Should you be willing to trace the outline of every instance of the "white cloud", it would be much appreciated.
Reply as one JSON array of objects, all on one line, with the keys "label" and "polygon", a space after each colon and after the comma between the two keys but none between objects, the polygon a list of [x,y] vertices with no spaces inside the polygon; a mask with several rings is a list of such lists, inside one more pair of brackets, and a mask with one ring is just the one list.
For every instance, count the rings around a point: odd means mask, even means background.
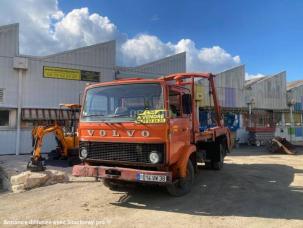
[{"label": "white cloud", "polygon": [[158,37],[150,35],[142,34],[131,39],[127,39],[121,46],[121,51],[123,58],[122,60],[123,64],[132,65],[138,65],[170,55],[172,52],[171,48],[166,44],[161,41]]},{"label": "white cloud", "polygon": [[15,1],[7,0],[1,0],[0,14],[0,18],[1,24],[20,23],[20,40],[21,52],[29,54],[40,54],[45,53],[51,49],[54,45],[54,41],[50,34],[51,26],[51,21],[54,16],[59,12],[58,5],[56,0],[41,1],[37,0],[36,1],[32,0]]},{"label": "white cloud", "polygon": [[182,52],[186,51],[187,55],[187,60],[188,70],[193,71],[207,71],[218,72],[223,70],[240,64],[240,56],[233,56],[225,51],[225,50],[218,46],[214,46],[210,48],[204,48],[200,49],[196,47],[194,41],[187,39],[182,39],[176,43],[170,43],[172,42],[165,43],[161,41],[158,37],[152,35],[142,34],[130,39],[129,39],[124,43],[122,44],[121,49],[122,55],[124,58],[123,64],[130,65],[134,64],[137,65]]},{"label": "white cloud", "polygon": [[64,13],[63,12],[59,10],[60,11],[58,11],[51,15],[51,18],[58,21],[59,20],[60,20],[64,17]]},{"label": "white cloud", "polygon": [[260,73],[254,74],[250,74],[246,72],[245,75],[245,79],[248,80],[256,78],[260,78],[265,76],[265,75]]},{"label": "white cloud", "polygon": [[75,9],[70,12],[54,25],[54,37],[60,44],[61,49],[69,49],[82,46],[89,45],[104,41],[115,39],[118,35],[117,27],[106,17],[101,16],[95,13],[90,15],[88,8],[82,8],[80,9]]},{"label": "white cloud", "polygon": [[57,0],[22,0],[24,1],[1,0],[0,18],[1,24],[6,24],[20,22],[20,45],[21,53],[33,55],[44,55],[88,45],[115,39],[119,41],[117,49],[118,53],[118,63],[131,66],[141,64],[181,52],[187,51],[187,67],[189,71],[210,71],[217,72],[240,64],[240,56],[233,56],[222,48],[218,46],[203,48],[198,48],[193,40],[189,39],[182,39],[175,43],[162,41],[156,36],[145,34],[139,34],[135,37],[129,38],[119,32],[117,26],[111,22],[109,18],[96,13],[90,13],[88,8],[74,9],[72,11],[63,13],[59,7]]},{"label": "white cloud", "polygon": [[58,0],[24,0],[20,1],[2,0],[0,10],[0,18],[1,24],[20,23],[20,45],[21,53],[33,55],[43,55],[65,50],[93,44],[110,40],[120,37],[116,27],[108,18],[95,13],[90,14],[88,8],[75,9],[69,12],[65,15],[58,7]]}]

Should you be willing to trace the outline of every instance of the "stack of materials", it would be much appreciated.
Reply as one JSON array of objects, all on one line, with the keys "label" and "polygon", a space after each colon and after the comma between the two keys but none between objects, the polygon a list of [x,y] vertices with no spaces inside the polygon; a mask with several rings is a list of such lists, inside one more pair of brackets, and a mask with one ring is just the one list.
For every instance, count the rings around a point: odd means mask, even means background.
[{"label": "stack of materials", "polygon": [[265,145],[273,139],[274,137],[275,128],[266,127],[264,128],[247,128],[248,132],[249,132],[248,137],[248,144],[250,145],[254,145],[258,146]]},{"label": "stack of materials", "polygon": [[296,147],[284,138],[279,137],[275,137],[267,146],[268,151],[272,153],[283,153],[291,155],[295,155],[296,153],[295,148]]}]

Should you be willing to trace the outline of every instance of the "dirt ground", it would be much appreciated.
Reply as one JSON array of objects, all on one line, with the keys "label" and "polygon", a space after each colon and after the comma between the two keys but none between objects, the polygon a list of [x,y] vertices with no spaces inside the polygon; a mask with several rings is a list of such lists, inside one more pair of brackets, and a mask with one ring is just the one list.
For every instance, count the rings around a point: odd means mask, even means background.
[{"label": "dirt ground", "polygon": [[85,222],[94,225],[117,227],[246,227],[303,227],[303,150],[296,156],[269,154],[262,149],[250,148],[240,148],[227,157],[223,171],[216,171],[201,169],[196,177],[196,181],[192,193],[180,198],[170,197],[163,188],[148,186],[133,186],[111,190],[104,186],[101,182],[83,181],[59,184],[41,188],[18,194],[6,193],[0,193],[0,224],[15,223],[44,223],[51,227],[51,223],[56,224],[82,224],[86,228]]}]

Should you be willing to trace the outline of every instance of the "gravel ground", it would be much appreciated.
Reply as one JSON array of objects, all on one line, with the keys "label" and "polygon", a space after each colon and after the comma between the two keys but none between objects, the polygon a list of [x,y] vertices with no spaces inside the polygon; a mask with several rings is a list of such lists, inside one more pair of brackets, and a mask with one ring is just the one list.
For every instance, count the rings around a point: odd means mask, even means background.
[{"label": "gravel ground", "polygon": [[71,223],[88,223],[102,226],[121,227],[150,227],[154,226],[161,227],[303,227],[303,150],[297,156],[269,154],[261,148],[253,148],[243,147],[234,151],[230,156],[226,157],[225,165],[222,171],[215,171],[200,169],[192,192],[184,197],[176,198],[169,196],[163,188],[152,186],[131,186],[110,190],[100,182],[87,181],[81,180],[63,184],[58,184],[31,190],[20,194],[0,193],[0,225],[11,222],[18,223],[28,222],[33,223],[46,223],[51,227],[50,222],[54,223],[58,222],[67,224],[72,227]]}]

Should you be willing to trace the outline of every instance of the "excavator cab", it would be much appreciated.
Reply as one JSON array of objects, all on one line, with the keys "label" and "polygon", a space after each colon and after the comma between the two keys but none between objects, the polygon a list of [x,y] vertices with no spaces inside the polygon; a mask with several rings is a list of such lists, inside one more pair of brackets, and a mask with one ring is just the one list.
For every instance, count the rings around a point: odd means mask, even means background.
[{"label": "excavator cab", "polygon": [[78,154],[79,142],[77,134],[77,127],[78,117],[77,113],[79,113],[81,106],[78,104],[60,104],[60,109],[68,110],[68,118],[63,121],[61,120],[64,118],[60,118],[51,124],[40,125],[35,127],[32,131],[33,150],[31,158],[27,165],[27,169],[33,171],[41,171],[45,170],[44,159],[41,154],[42,153],[43,139],[47,134],[53,133],[57,142],[57,147],[55,151],[56,156],[53,155],[53,157],[65,159],[71,164],[73,163],[73,158],[78,158]]}]

